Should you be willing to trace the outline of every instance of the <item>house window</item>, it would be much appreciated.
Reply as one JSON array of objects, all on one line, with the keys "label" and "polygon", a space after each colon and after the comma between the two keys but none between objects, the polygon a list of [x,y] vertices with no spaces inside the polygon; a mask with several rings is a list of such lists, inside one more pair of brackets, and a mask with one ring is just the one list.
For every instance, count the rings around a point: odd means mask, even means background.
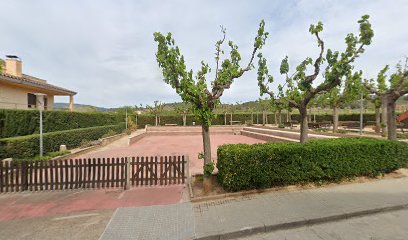
[{"label": "house window", "polygon": [[29,93],[28,94],[28,108],[36,108],[36,95]]},{"label": "house window", "polygon": [[48,102],[47,96],[44,96],[44,110],[47,110]]}]

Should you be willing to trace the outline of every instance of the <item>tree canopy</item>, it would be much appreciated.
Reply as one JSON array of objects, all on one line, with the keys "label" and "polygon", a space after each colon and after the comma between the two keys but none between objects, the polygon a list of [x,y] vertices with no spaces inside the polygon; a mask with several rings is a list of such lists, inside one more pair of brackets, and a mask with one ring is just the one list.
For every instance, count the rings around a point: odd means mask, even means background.
[{"label": "tree canopy", "polygon": [[[342,52],[325,49],[325,44],[320,35],[323,30],[323,23],[319,22],[310,26],[309,31],[316,39],[320,52],[314,61],[311,57],[306,57],[300,64],[296,66],[293,73],[289,74],[290,69],[288,55],[281,61],[280,70],[280,74],[285,76],[285,84],[279,84],[277,95],[269,89],[269,84],[274,82],[273,76],[269,74],[266,58],[260,52],[258,55],[258,83],[261,97],[265,94],[278,101],[285,101],[292,107],[299,109],[303,119],[307,114],[307,104],[317,95],[326,92],[340,85],[342,80],[351,74],[353,69],[353,63],[357,57],[365,51],[364,47],[371,44],[374,33],[370,24],[368,15],[364,15],[358,22],[360,31],[358,35],[350,33],[345,37],[346,48]],[[306,123],[302,120],[301,129],[303,129],[300,142],[304,142],[307,138],[307,119]],[[323,72],[323,81],[319,84],[314,84],[321,72],[321,68],[324,62],[326,62],[326,66]],[[312,74],[308,74],[309,67]]]},{"label": "tree canopy", "polygon": [[215,68],[215,77],[211,84],[211,89],[208,88],[206,76],[211,70],[209,65],[202,60],[201,67],[197,72],[195,78],[192,70],[187,71],[184,58],[174,40],[171,33],[164,35],[158,32],[154,33],[154,39],[158,44],[158,49],[156,55],[157,61],[161,69],[166,83],[172,86],[180,96],[184,102],[191,103],[193,112],[203,123],[210,125],[214,115],[213,111],[216,105],[220,103],[219,99],[223,94],[226,89],[229,89],[234,80],[240,77],[246,72],[253,68],[253,61],[258,50],[262,48],[268,35],[265,29],[265,22],[261,21],[255,40],[252,53],[248,64],[242,66],[240,53],[238,51],[238,46],[232,41],[228,41],[229,51],[229,57],[221,60],[222,55],[224,55],[224,50],[222,50],[226,37],[226,29],[221,26],[222,38],[214,44],[216,49],[215,56],[216,65]]}]

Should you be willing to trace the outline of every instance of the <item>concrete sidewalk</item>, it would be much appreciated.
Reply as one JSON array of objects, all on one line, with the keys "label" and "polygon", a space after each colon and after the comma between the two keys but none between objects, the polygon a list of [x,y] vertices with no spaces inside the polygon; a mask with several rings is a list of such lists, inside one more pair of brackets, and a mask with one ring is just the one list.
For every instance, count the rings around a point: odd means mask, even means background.
[{"label": "concrete sidewalk", "polygon": [[[111,239],[115,236],[125,239],[173,239],[167,235],[163,235],[163,232],[168,233],[173,232],[176,225],[180,232],[187,234],[173,236],[174,239],[230,239],[251,234],[298,227],[311,224],[316,224],[392,210],[408,208],[408,178],[395,179],[383,180],[366,183],[343,185],[332,187],[285,193],[279,192],[254,195],[245,197],[192,204],[174,205],[168,205],[166,210],[158,207],[136,208],[132,210],[134,215],[128,210],[130,214],[116,214],[109,225],[101,239]],[[146,226],[138,234],[126,235],[120,234],[127,229],[133,229],[138,225]],[[181,225],[177,223],[177,219],[189,219],[192,215],[193,226]],[[178,209],[183,208],[174,215],[168,214],[171,208]],[[169,223],[159,227],[152,223],[156,221]],[[121,222],[121,229],[112,223]],[[149,231],[149,238],[143,233]],[[145,221],[153,221],[147,225]],[[181,230],[179,227],[190,228]]]}]

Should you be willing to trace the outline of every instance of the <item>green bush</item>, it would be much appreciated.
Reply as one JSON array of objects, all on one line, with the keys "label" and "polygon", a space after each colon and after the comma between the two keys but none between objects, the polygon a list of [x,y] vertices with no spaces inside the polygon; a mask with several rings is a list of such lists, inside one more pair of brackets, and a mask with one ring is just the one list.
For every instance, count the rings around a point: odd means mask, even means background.
[{"label": "green bush", "polygon": [[387,173],[402,167],[406,167],[408,160],[408,144],[400,142],[374,139],[370,138],[342,138],[338,139],[313,140],[305,144],[293,143],[270,143],[250,145],[243,144],[231,145],[223,145],[218,148],[218,160],[217,165],[219,182],[226,190],[233,191],[258,188],[265,188],[293,184],[313,182],[339,181],[343,179],[359,176],[376,176],[380,174]]},{"label": "green bush", "polygon": [[[121,132],[125,127],[124,123],[119,125],[113,125],[96,127],[77,129],[46,133],[43,136],[43,141],[44,153],[59,151],[59,146],[64,144],[70,149],[80,146],[83,140],[96,140],[100,138],[109,131]],[[39,134],[34,134],[32,135],[0,139],[0,159],[9,157],[16,158],[27,158],[35,156],[39,153]]]},{"label": "green bush", "polygon": [[[43,132],[50,132],[81,128],[86,128],[90,127],[111,125],[118,124],[125,121],[125,117],[119,114],[113,113],[107,113],[93,112],[89,113],[79,112],[53,111],[43,111]],[[24,110],[4,109],[0,109],[0,138],[4,138],[11,137],[29,135],[39,133],[39,110]]]},{"label": "green bush", "polygon": [[[70,151],[59,151],[57,152],[49,152],[41,157],[38,155],[34,156],[32,160],[39,161],[44,161],[52,159],[56,157],[65,155],[70,153]],[[14,158],[13,160],[15,160]]]}]

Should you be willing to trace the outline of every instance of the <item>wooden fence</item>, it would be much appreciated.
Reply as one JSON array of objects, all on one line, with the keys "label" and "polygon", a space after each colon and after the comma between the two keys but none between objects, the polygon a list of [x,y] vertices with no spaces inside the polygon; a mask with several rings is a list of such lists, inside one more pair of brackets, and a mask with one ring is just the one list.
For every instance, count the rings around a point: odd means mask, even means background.
[{"label": "wooden fence", "polygon": [[15,161],[0,163],[0,193],[9,192],[34,191],[75,189],[84,188],[116,188],[120,187],[126,189],[132,186],[159,185],[184,184],[188,174],[188,156],[158,156],[154,157],[136,157],[84,159],[57,160],[41,161]]}]

